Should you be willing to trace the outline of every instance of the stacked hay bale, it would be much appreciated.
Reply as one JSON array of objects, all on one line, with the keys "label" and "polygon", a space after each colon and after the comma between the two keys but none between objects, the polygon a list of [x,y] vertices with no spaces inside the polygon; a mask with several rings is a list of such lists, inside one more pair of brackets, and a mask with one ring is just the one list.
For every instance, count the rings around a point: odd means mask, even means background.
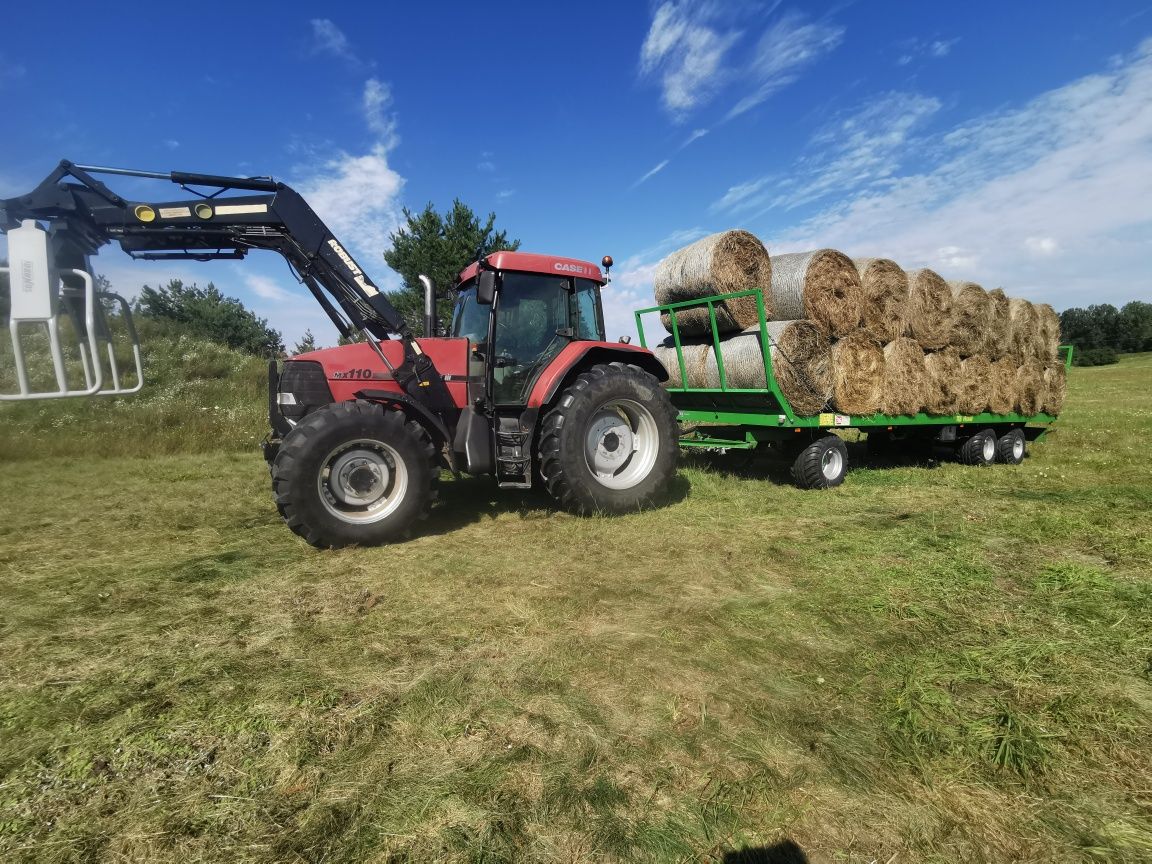
[{"label": "stacked hay bale", "polygon": [[[757,288],[762,289],[774,377],[793,410],[804,417],[828,410],[850,415],[954,415],[1059,412],[1066,388],[1063,363],[1058,360],[1059,319],[1051,306],[1034,304],[967,281],[950,282],[926,267],[906,272],[896,262],[882,258],[850,259],[833,249],[770,256],[758,239],[744,231],[728,231],[703,239],[669,256],[656,268],[655,291],[660,304]],[[725,374],[722,382],[706,306],[676,313],[688,388],[755,389],[766,387],[762,350],[754,298],[718,302],[716,321]],[[671,373],[670,387],[684,386],[671,338],[654,351]],[[671,331],[668,314],[661,319]]]},{"label": "stacked hay bale", "polygon": [[[758,238],[746,231],[730,230],[705,237],[673,253],[660,262],[654,277],[654,292],[657,303],[661,305],[719,295],[732,294],[763,287],[771,282],[771,262],[767,250]],[[759,322],[755,297],[747,296],[724,301],[715,305],[717,328],[720,333],[738,332]],[[711,335],[711,324],[707,304],[676,312],[676,325],[681,337]],[[765,314],[772,318],[770,294],[764,293]],[[671,316],[665,312],[660,319],[667,330],[672,331]]]}]

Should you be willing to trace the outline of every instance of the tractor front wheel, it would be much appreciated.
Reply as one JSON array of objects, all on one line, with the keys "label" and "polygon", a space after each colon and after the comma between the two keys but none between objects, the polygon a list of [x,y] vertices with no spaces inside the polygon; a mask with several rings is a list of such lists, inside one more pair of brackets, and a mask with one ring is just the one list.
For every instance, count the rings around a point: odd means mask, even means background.
[{"label": "tractor front wheel", "polygon": [[404,538],[415,520],[425,515],[433,496],[432,487],[436,477],[435,450],[423,428],[400,413],[370,402],[358,400],[333,403],[308,414],[285,437],[272,464],[273,489],[278,510],[290,528],[315,547],[334,548],[352,545],[376,545]]},{"label": "tractor front wheel", "polygon": [[677,416],[669,396],[652,374],[618,361],[591,367],[566,388],[553,408],[544,418],[538,450],[539,469],[549,492],[562,507],[577,513],[625,513],[648,506],[666,490],[675,476],[679,450]]}]

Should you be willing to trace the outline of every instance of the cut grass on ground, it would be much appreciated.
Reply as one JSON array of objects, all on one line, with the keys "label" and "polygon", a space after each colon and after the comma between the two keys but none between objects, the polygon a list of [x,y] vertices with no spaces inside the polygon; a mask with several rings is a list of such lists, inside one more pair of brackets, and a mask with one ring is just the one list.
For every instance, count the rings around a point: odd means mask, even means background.
[{"label": "cut grass on ground", "polygon": [[1021,467],[860,468],[831,493],[804,493],[746,470],[732,475],[698,464],[684,469],[676,501],[661,510],[606,520],[557,514],[540,498],[499,493],[483,479],[450,483],[419,537],[391,547],[322,553],[305,546],[278,522],[258,452],[168,455],[148,459],[63,457],[6,463],[0,515],[0,861],[118,861],[694,861],[791,840],[813,861],[1146,861],[1152,859],[1152,582],[1151,355],[1072,372],[1067,414]]}]

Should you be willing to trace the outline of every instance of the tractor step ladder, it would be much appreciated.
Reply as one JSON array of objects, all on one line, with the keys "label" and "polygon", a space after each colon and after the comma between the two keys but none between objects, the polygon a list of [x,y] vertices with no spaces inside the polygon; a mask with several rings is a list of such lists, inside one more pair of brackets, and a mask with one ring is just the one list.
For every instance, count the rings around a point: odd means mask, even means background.
[{"label": "tractor step ladder", "polygon": [[[92,276],[84,270],[74,269],[57,270],[52,264],[49,235],[32,220],[23,220],[21,227],[7,232],[10,266],[0,270],[9,274],[10,290],[10,315],[9,326],[18,393],[0,393],[0,401],[12,401],[104,395],[126,395],[140,391],[144,381],[139,341],[128,304],[120,295],[96,290]],[[42,324],[46,326],[57,390],[35,392],[29,385],[28,361],[19,331],[22,324]],[[132,347],[137,382],[132,387],[124,387],[103,305],[104,300],[118,303]],[[85,383],[83,389],[70,389],[59,325],[61,303],[72,322]],[[111,387],[105,387],[101,343],[105,346],[111,381]],[[83,288],[64,285],[61,276],[75,277],[83,283]]]}]

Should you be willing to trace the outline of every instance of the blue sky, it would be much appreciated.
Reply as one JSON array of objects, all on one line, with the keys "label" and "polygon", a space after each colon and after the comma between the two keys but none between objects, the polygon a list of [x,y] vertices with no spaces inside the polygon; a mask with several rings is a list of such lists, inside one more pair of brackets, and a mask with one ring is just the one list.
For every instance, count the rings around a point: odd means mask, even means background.
[{"label": "blue sky", "polygon": [[[204,3],[110,6],[95,14],[66,13],[59,4],[27,4],[7,17],[0,61],[0,197],[25,192],[61,159],[150,169],[274,175],[303,190],[379,283],[396,285],[380,254],[404,207],[447,206],[454,196],[497,219],[526,249],[597,260],[607,252],[619,263],[604,299],[611,337],[632,330],[629,309],[650,303],[652,270],[663,255],[698,236],[736,226],[757,233],[774,253],[832,246],[854,255],[879,255],[1064,306],[1152,298],[1152,6],[1148,2],[1074,3],[765,2],[520,4]],[[172,275],[217,285],[264,315],[292,341],[310,326],[324,343],[335,335],[317,306],[276,256],[255,254],[244,262],[143,264],[107,247],[95,263],[125,295]],[[115,188],[146,198],[181,197],[180,189],[121,183]]]}]

